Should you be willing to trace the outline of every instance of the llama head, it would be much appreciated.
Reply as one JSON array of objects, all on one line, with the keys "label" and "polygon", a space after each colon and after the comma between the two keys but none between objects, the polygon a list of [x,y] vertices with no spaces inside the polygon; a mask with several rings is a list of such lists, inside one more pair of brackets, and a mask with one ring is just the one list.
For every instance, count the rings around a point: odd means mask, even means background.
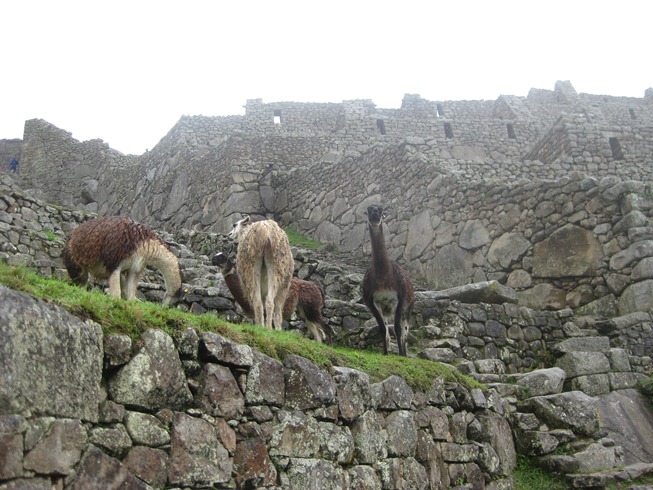
[{"label": "llama head", "polygon": [[249,214],[246,217],[234,223],[234,226],[228,236],[233,240],[238,241],[242,233],[247,226],[251,223]]},{"label": "llama head", "polygon": [[225,276],[235,271],[236,265],[233,259],[229,257],[225,254],[221,252],[219,252],[212,257],[212,264],[219,267],[224,277]]},{"label": "llama head", "polygon": [[376,227],[381,225],[382,221],[385,216],[385,212],[384,208],[380,205],[369,205],[366,213],[368,220],[369,224]]}]

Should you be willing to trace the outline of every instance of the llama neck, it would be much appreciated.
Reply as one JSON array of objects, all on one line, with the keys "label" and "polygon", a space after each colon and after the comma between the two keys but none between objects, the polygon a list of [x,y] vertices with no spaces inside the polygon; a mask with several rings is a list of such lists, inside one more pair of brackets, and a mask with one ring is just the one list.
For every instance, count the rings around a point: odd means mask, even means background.
[{"label": "llama neck", "polygon": [[371,238],[372,252],[372,258],[373,266],[377,273],[382,274],[387,273],[391,267],[389,258],[387,254],[382,226],[380,223],[378,226],[369,226]]},{"label": "llama neck", "polygon": [[155,259],[151,261],[151,265],[159,270],[163,276],[166,287],[167,294],[173,296],[182,287],[182,278],[177,257],[170,251],[161,246],[160,254]]},{"label": "llama neck", "polygon": [[245,313],[251,313],[251,308],[243,292],[240,280],[238,276],[235,272],[230,272],[225,275],[223,274],[224,279],[227,286],[236,301],[238,302]]}]

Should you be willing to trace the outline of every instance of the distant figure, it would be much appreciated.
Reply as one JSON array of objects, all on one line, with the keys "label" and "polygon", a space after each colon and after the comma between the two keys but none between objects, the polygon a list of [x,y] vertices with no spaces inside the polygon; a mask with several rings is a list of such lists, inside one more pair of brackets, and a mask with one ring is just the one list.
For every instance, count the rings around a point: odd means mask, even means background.
[{"label": "distant figure", "polygon": [[10,169],[13,173],[17,172],[17,170],[19,163],[17,159],[16,158],[12,158],[12,159],[10,162]]}]

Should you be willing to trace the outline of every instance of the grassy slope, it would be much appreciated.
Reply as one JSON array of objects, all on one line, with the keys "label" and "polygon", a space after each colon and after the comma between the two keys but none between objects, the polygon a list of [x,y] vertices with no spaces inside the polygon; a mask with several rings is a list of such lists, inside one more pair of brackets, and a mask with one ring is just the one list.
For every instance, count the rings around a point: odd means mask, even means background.
[{"label": "grassy slope", "polygon": [[457,382],[465,386],[484,388],[480,384],[447,365],[422,359],[408,359],[393,355],[385,356],[377,352],[355,350],[342,347],[330,347],[305,338],[294,332],[284,331],[274,331],[250,324],[233,324],[216,315],[209,314],[199,315],[149,302],[116,300],[97,290],[87,290],[58,279],[45,278],[30,270],[0,263],[0,282],[10,288],[63,307],[79,318],[92,320],[101,325],[105,333],[122,333],[136,338],[147,329],[156,328],[171,334],[187,328],[216,332],[236,342],[249,345],[274,358],[281,360],[288,354],[296,354],[307,358],[325,370],[334,365],[350,367],[367,373],[373,382],[378,382],[393,374],[403,377],[413,388],[423,391],[427,391],[435,378],[442,376],[448,381]]}]

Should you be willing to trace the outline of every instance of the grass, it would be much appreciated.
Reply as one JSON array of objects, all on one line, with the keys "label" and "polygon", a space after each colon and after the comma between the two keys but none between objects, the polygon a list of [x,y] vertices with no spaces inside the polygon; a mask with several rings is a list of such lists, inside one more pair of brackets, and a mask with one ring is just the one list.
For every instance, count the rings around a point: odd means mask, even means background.
[{"label": "grass", "polygon": [[323,247],[322,243],[307,238],[292,228],[288,227],[284,229],[289,239],[291,245],[303,248],[312,249],[317,249]]},{"label": "grass", "polygon": [[367,350],[362,351],[337,346],[331,347],[310,340],[293,331],[275,331],[250,324],[232,324],[218,315],[208,314],[199,315],[172,308],[163,307],[158,303],[143,301],[127,301],[111,298],[102,291],[85,289],[62,280],[41,276],[32,270],[0,263],[0,282],[10,288],[36,298],[61,306],[80,318],[93,320],[101,326],[105,333],[122,333],[136,339],[146,330],[151,328],[160,329],[171,335],[188,328],[218,333],[236,342],[249,345],[269,356],[279,360],[290,354],[296,354],[307,358],[324,370],[336,365],[357,369],[368,374],[372,382],[379,382],[391,375],[400,375],[415,389],[425,392],[430,388],[434,379],[441,376],[448,382],[457,382],[469,388],[485,389],[484,385],[462,374],[454,368],[440,363],[421,359],[409,359],[393,355],[385,356],[375,351]]},{"label": "grass", "polygon": [[519,455],[517,459],[517,466],[513,473],[516,483],[516,488],[520,490],[565,490],[569,487],[564,477],[555,475],[544,470],[534,465],[527,456]]}]

